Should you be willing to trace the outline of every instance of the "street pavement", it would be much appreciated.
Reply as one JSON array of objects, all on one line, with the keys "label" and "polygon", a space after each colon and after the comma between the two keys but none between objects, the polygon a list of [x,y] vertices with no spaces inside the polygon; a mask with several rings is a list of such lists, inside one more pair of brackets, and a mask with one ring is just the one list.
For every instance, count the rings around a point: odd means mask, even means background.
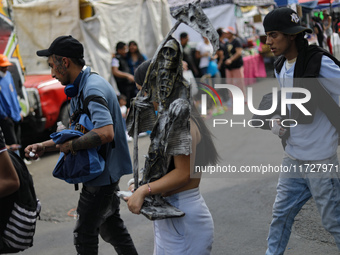
[{"label": "street pavement", "polygon": [[[272,204],[275,198],[278,173],[236,173],[203,174],[200,190],[210,210],[214,220],[215,232],[212,255],[264,255],[266,250],[266,240],[271,219]],[[58,153],[46,155],[28,166],[33,176],[37,195],[42,204],[41,218],[38,222],[33,247],[21,253],[25,255],[45,255],[76,254],[73,244],[73,229],[75,222],[73,215],[79,195],[79,191],[74,191],[74,186],[53,177],[52,172],[58,157]],[[221,158],[219,166],[229,166],[238,170],[242,167],[261,166],[280,166],[283,153],[280,141],[271,132],[240,125],[220,125],[213,127],[214,119],[239,121],[251,119],[252,115],[247,109],[245,116],[235,118],[230,107],[224,114],[207,119],[207,123],[215,137],[215,143]],[[327,255],[339,254],[332,238],[321,226],[321,221],[313,200],[310,200],[296,218],[291,237],[285,255]],[[134,241],[140,255],[152,255],[153,247],[153,230],[152,223],[143,216],[131,214],[122,200],[121,207],[121,214]],[[257,107],[263,95],[271,91],[274,81],[269,79],[262,79],[251,86],[255,92],[253,105]],[[143,157],[147,152],[150,137],[141,137],[139,141],[139,166],[143,166]],[[100,239],[99,255],[116,254],[111,246]],[[120,186],[123,191],[127,189],[126,183],[132,175],[122,177]],[[133,143],[129,142],[131,156]]]}]

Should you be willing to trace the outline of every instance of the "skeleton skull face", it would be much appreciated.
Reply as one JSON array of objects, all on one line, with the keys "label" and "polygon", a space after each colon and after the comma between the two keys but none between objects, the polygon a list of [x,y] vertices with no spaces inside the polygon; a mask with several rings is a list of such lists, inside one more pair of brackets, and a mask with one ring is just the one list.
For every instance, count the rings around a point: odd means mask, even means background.
[{"label": "skeleton skull face", "polygon": [[175,69],[177,68],[179,63],[178,64],[179,57],[178,59],[179,53],[179,49],[177,41],[176,42],[173,38],[166,43],[161,51],[161,53],[164,59],[164,64],[162,65],[164,69]]}]

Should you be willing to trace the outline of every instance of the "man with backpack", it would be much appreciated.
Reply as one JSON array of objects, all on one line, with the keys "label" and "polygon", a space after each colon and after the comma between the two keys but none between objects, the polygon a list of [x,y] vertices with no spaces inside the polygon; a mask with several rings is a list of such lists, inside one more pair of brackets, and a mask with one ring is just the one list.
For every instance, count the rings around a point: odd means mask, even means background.
[{"label": "man with backpack", "polygon": [[[305,114],[293,104],[287,104],[288,113],[286,118],[295,120],[298,124],[289,126],[282,126],[281,120],[283,116],[277,115],[273,117],[271,128],[272,132],[284,139],[285,151],[282,166],[287,169],[292,169],[287,173],[280,173],[277,188],[277,193],[273,209],[273,219],[271,223],[268,239],[268,248],[266,254],[283,254],[288,243],[295,217],[306,202],[313,196],[314,200],[321,215],[323,225],[333,236],[340,251],[340,190],[339,165],[337,155],[339,123],[339,115],[335,119],[333,113],[337,112],[339,107],[340,84],[336,78],[340,77],[339,62],[327,52],[317,46],[309,45],[304,37],[305,32],[312,33],[311,29],[301,26],[299,17],[296,12],[288,8],[278,8],[267,14],[263,22],[264,27],[267,38],[266,42],[275,56],[279,57],[275,63],[275,74],[282,88],[304,88],[311,92],[311,98],[303,105],[311,115]],[[294,100],[302,99],[301,93],[289,93],[286,98]]]},{"label": "man with backpack", "polygon": [[[66,96],[71,97],[70,113],[74,116],[80,112],[86,112],[94,127],[92,130],[79,129],[84,135],[60,144],[55,144],[53,140],[31,145],[25,148],[26,156],[30,156],[35,159],[42,155],[47,151],[61,150],[66,156],[79,154],[83,151],[92,149],[101,146],[102,150],[101,154],[105,161],[103,172],[97,177],[91,180],[84,182],[77,209],[78,217],[74,231],[74,244],[79,255],[98,254],[98,235],[100,234],[103,239],[113,245],[118,254],[137,254],[132,240],[120,216],[119,208],[120,200],[115,194],[118,189],[119,178],[123,175],[132,173],[131,161],[128,149],[122,117],[116,95],[112,87],[105,79],[94,73],[85,64],[82,44],[71,36],[60,36],[54,40],[48,49],[37,51],[37,56],[47,56],[52,76],[60,81],[65,87]],[[82,162],[75,162],[75,170],[82,170]],[[84,105],[88,98],[94,96],[99,100],[90,100],[85,110]]]}]

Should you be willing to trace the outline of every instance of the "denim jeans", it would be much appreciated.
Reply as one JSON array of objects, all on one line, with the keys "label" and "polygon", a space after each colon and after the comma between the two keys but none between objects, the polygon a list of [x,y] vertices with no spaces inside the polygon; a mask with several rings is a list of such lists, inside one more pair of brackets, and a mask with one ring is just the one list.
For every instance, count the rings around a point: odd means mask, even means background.
[{"label": "denim jeans", "polygon": [[281,172],[279,178],[277,188],[277,193],[273,209],[273,219],[270,226],[268,241],[268,248],[265,255],[276,255],[283,254],[288,243],[295,217],[306,202],[313,196],[317,207],[322,219],[322,223],[325,229],[332,234],[340,251],[340,191],[339,166],[337,154],[325,160],[315,161],[303,161],[291,158],[287,156],[283,159],[283,168],[286,167],[291,170],[289,173]]},{"label": "denim jeans", "polygon": [[137,254],[134,244],[120,216],[119,210],[120,200],[115,194],[118,189],[118,182],[110,185],[95,187],[83,185],[77,209],[78,219],[74,231],[74,242],[78,255],[98,255],[98,244],[99,240],[98,235],[100,234],[103,240],[111,244],[119,255],[133,255]]}]

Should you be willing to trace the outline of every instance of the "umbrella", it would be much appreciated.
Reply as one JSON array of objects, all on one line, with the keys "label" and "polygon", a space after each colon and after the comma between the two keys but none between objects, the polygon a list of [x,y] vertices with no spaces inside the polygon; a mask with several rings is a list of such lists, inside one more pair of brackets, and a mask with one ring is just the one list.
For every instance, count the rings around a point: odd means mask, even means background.
[{"label": "umbrella", "polygon": [[308,0],[298,0],[298,3],[303,4],[305,3],[318,5],[321,4],[331,4],[335,1],[333,0],[312,0],[314,1]]}]

